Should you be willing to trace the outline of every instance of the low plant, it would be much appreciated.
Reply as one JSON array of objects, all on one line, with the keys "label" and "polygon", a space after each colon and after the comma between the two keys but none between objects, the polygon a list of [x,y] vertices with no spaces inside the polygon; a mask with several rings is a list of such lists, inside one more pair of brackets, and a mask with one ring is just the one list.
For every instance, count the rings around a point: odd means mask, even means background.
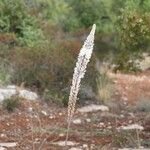
[{"label": "low plant", "polygon": [[20,103],[20,98],[17,96],[15,95],[9,98],[4,100],[2,106],[3,104],[3,108],[7,110],[8,112],[12,112],[17,108],[20,106],[21,102]]},{"label": "low plant", "polygon": [[68,93],[65,91],[51,90],[46,89],[43,94],[43,99],[46,103],[53,102],[61,106],[67,106],[68,104]]},{"label": "low plant", "polygon": [[[8,68],[7,68],[8,67],[6,64],[2,64],[0,65],[0,85],[5,85],[5,84],[8,84],[10,81],[11,80],[11,74]],[[6,67],[7,66],[7,67]]]},{"label": "low plant", "polygon": [[145,97],[142,97],[137,101],[136,106],[136,110],[140,111],[149,112],[150,112],[150,99]]},{"label": "low plant", "polygon": [[135,148],[135,147],[139,148],[139,143],[138,139],[139,140],[137,136],[137,134],[135,130],[131,131],[116,131],[113,135],[113,144],[117,146],[118,147],[122,148],[126,147],[130,147]]},{"label": "low plant", "polygon": [[99,72],[98,76],[96,80],[97,86],[98,99],[104,103],[109,100],[111,99],[113,92],[113,87],[114,89],[113,85],[112,80],[108,75],[108,69],[109,71],[108,66],[107,64],[104,64],[100,66]]}]

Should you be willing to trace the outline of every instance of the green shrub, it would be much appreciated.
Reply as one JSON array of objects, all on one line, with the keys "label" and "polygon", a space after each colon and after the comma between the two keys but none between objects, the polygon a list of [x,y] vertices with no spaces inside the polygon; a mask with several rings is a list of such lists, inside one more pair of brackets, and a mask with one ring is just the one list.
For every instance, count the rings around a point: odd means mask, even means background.
[{"label": "green shrub", "polygon": [[43,39],[42,31],[39,27],[37,21],[37,19],[33,16],[31,16],[27,7],[24,0],[10,0],[12,1],[6,0],[1,0],[0,3],[0,32],[5,33],[14,33],[18,39],[18,44],[22,45],[26,45],[31,47],[36,43]]},{"label": "green shrub", "polygon": [[11,82],[12,72],[13,72],[10,60],[10,50],[9,46],[4,44],[0,44],[0,85],[10,84],[9,83]]},{"label": "green shrub", "polygon": [[21,103],[20,102],[20,98],[17,96],[12,96],[12,97],[4,100],[2,106],[3,104],[4,109],[5,109],[10,112],[12,112],[17,108],[19,107]]},{"label": "green shrub", "polygon": [[50,90],[45,90],[43,93],[43,100],[48,103],[51,102],[53,102],[61,106],[67,106],[68,102],[68,100],[69,90],[68,92],[66,91],[61,91],[63,90],[59,91],[56,89],[57,90],[52,89]]},{"label": "green shrub", "polygon": [[150,99],[148,98],[142,97],[137,101],[136,105],[136,109],[139,111],[150,112]]},{"label": "green shrub", "polygon": [[23,82],[24,82],[29,86],[35,86],[43,90],[46,88],[56,87],[61,88],[63,88],[68,85],[69,81],[71,77],[71,73],[74,72],[72,68],[74,60],[72,54],[67,49],[63,49],[63,47],[59,47],[59,43],[58,45],[51,46],[48,44],[44,44],[46,45],[42,45],[32,48],[16,48],[14,52],[14,57],[13,55],[12,60],[14,68],[13,81],[19,84]]},{"label": "green shrub", "polygon": [[94,1],[86,0],[82,1],[78,0],[71,0],[67,2],[69,3],[69,5],[72,9],[72,14],[75,14],[73,19],[71,20],[72,22],[75,17],[77,27],[84,28],[89,28],[94,22],[97,26],[97,31],[102,32],[104,31],[105,32],[109,33],[112,29],[112,22],[109,14],[108,13],[106,3],[105,1],[93,0]]},{"label": "green shrub", "polygon": [[118,131],[113,134],[113,142],[116,146],[120,148],[129,147],[133,148],[137,147],[138,149],[139,145],[138,136],[135,130],[131,131],[119,131],[118,133]]},{"label": "green shrub", "polygon": [[9,69],[11,68],[7,67],[9,66],[5,64],[1,64],[0,67],[0,85],[5,85],[9,83],[10,83],[11,79],[11,73]]},{"label": "green shrub", "polygon": [[148,49],[149,51],[150,41],[150,29],[149,22],[150,14],[146,11],[144,9],[145,4],[141,4],[140,1],[134,1],[136,0],[129,1],[127,0],[125,4],[125,8],[123,9],[122,10],[116,22],[117,34],[118,47],[116,52],[116,56],[114,62],[117,64],[116,69],[116,70],[120,70],[124,72],[132,72],[139,71],[139,65],[138,65],[134,62],[138,59],[142,59],[141,54],[142,53],[147,51]]},{"label": "green shrub", "polygon": [[140,71],[140,67],[138,63],[136,62],[137,58],[142,59],[137,56],[133,57],[135,56],[131,56],[134,54],[129,54],[131,53],[125,50],[120,51],[122,52],[118,52],[118,55],[117,53],[115,58],[114,59],[115,66],[114,69],[115,72],[120,71],[126,73],[134,73]]}]

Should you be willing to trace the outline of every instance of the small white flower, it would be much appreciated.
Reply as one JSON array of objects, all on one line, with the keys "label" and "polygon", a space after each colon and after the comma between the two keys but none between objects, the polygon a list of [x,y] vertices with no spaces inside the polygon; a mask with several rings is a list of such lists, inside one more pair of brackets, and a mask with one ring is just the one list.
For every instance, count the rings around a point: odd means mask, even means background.
[{"label": "small white flower", "polygon": [[96,28],[96,25],[94,24],[90,33],[88,37],[80,51],[78,58],[78,60],[76,64],[76,68],[75,66],[72,82],[72,86],[71,87],[69,99],[68,106],[68,120],[72,120],[71,119],[74,113],[75,107],[76,102],[78,93],[80,86],[81,79],[84,77],[86,71],[86,67],[91,57],[93,49],[94,43],[94,36]]}]

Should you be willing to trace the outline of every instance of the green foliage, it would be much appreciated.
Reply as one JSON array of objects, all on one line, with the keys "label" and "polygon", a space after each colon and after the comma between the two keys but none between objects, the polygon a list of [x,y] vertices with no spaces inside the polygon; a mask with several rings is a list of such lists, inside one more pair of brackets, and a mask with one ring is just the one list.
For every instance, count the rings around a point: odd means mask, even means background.
[{"label": "green foliage", "polygon": [[136,104],[136,109],[139,111],[150,112],[150,99],[145,97],[141,97]]},{"label": "green foliage", "polygon": [[44,44],[46,45],[38,45],[36,46],[38,47],[22,49],[24,48],[17,48],[14,52],[14,57],[12,57],[12,61],[15,67],[14,68],[14,72],[13,81],[17,82],[19,84],[23,82],[24,82],[29,86],[35,86],[41,89],[44,89],[50,87],[54,87],[63,88],[67,85],[68,85],[69,81],[72,76],[71,75],[73,71],[72,67],[74,62],[72,54],[67,49],[63,49],[63,47],[59,47],[59,45],[50,46],[49,44]]},{"label": "green foliage", "polygon": [[97,25],[97,31],[99,31],[103,32],[103,31],[107,32],[111,30],[112,28],[111,18],[109,17],[107,9],[105,6],[105,2],[103,1],[97,0],[89,1],[91,0],[86,0],[82,1],[78,0],[75,1],[73,0],[69,1],[68,0],[69,5],[73,8],[72,14],[73,12],[78,20],[79,27],[87,28],[91,26],[94,23],[98,24]]},{"label": "green foliage", "polygon": [[[150,44],[150,0],[84,0],[10,0],[0,0],[0,64],[0,84],[5,84],[10,82],[10,78],[13,83],[19,84],[25,82],[27,86],[36,86],[40,91],[44,91],[45,89],[52,90],[49,95],[55,99],[59,99],[65,103],[66,103],[66,94],[60,90],[70,87],[73,70],[76,58],[81,47],[81,42],[87,31],[93,23],[96,23],[97,27],[95,50],[97,50],[96,58],[97,57],[102,60],[110,59],[110,55],[107,54],[112,52],[114,58],[113,62],[116,66],[115,70],[121,70],[124,72],[133,72],[138,71],[138,67],[135,62],[136,58],[140,60],[139,56],[144,52],[149,50]],[[95,77],[96,79],[97,73],[95,67],[95,60],[93,59],[88,66],[87,73],[83,82],[83,84],[89,84],[96,89]],[[99,85],[107,85],[107,79],[100,75],[99,81],[100,81]],[[110,89],[105,86],[107,90]]]},{"label": "green foliage", "polygon": [[12,112],[17,108],[19,107],[21,103],[20,102],[20,98],[19,97],[15,95],[15,96],[10,97],[12,98],[6,99],[4,100],[2,106],[3,104],[4,109],[5,109],[10,112]]},{"label": "green foliage", "polygon": [[141,59],[141,53],[146,52],[148,49],[150,45],[150,29],[149,22],[150,14],[145,11],[143,5],[145,4],[140,4],[140,1],[136,2],[138,1],[131,0],[133,1],[126,1],[125,6],[125,8],[121,11],[121,15],[118,17],[116,25],[117,29],[118,36],[117,39],[118,43],[117,54],[115,58],[115,63],[117,64],[117,68],[115,69],[121,70],[125,72],[134,72],[138,70],[139,69],[137,64],[135,62],[136,59]]},{"label": "green foliage", "polygon": [[138,136],[136,130],[132,130],[134,131],[123,131],[117,132],[119,131],[115,132],[114,131],[113,139],[113,143],[117,146],[122,148],[127,147],[135,147],[133,148],[137,147],[137,149],[139,145],[138,145],[139,143],[138,138],[139,134]]},{"label": "green foliage", "polygon": [[5,85],[10,83],[11,81],[12,74],[12,70],[9,60],[10,47],[9,46],[4,44],[0,44],[0,85]]},{"label": "green foliage", "polygon": [[11,79],[11,75],[9,70],[10,68],[5,64],[1,64],[0,67],[0,85],[5,85],[9,83],[10,83]]},{"label": "green foliage", "polygon": [[5,0],[1,0],[0,4],[0,32],[5,33],[9,32],[11,33],[15,33],[18,38],[18,40],[19,44],[24,45],[31,47],[36,43],[43,39],[42,30],[38,27],[36,18],[35,17],[30,15],[26,5],[24,1],[22,0],[11,0],[13,1]]},{"label": "green foliage", "polygon": [[118,52],[118,54],[116,54],[116,56],[114,60],[114,63],[117,65],[114,67],[114,71],[117,72],[117,71],[121,71],[125,73],[132,73],[140,71],[140,69],[139,64],[135,62],[135,58],[140,58],[136,56],[135,56],[129,52],[125,50],[121,50],[123,51]]},{"label": "green foliage", "polygon": [[147,14],[140,14],[140,13],[136,11],[134,12],[124,11],[122,16],[119,18],[120,20],[119,24],[120,28],[119,32],[120,34],[120,38],[122,43],[122,47],[127,50],[134,52],[138,52],[144,50],[149,46],[150,38],[150,29],[148,20],[149,18]]},{"label": "green foliage", "polygon": [[53,102],[61,106],[67,106],[68,102],[68,96],[69,92],[64,91],[60,90],[62,91],[58,91],[57,89],[55,90],[45,90],[43,93],[43,100],[47,102],[47,103],[52,102]]}]

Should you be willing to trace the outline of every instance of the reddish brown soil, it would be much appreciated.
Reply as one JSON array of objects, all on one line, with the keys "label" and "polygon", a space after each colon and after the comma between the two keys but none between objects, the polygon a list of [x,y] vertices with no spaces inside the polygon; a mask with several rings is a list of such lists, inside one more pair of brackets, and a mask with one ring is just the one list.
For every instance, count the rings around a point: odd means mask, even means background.
[{"label": "reddish brown soil", "polygon": [[[0,110],[0,142],[16,142],[18,143],[17,147],[7,149],[10,150],[58,150],[67,149],[60,146],[54,145],[53,142],[60,141],[64,141],[66,132],[67,123],[66,119],[67,117],[66,112],[66,108],[62,108],[52,103],[46,105],[45,102],[37,101],[33,101],[23,100],[21,106],[13,112],[11,113],[8,112],[1,107]],[[150,137],[150,115],[148,119],[148,112],[138,112],[133,110],[131,105],[122,105],[122,109],[118,109],[117,113],[109,112],[113,115],[110,117],[108,113],[103,112],[96,112],[85,114],[81,114],[77,112],[74,117],[82,119],[82,123],[78,125],[72,123],[69,136],[69,141],[73,141],[77,142],[81,146],[86,143],[89,148],[94,144],[94,146],[91,150],[98,150],[104,148],[105,150],[109,150],[114,149],[111,147],[121,147],[121,144],[126,147],[126,140],[122,139],[123,134],[120,138],[117,128],[123,125],[126,125],[136,123],[144,126],[144,130],[139,133],[142,141],[147,142]],[[119,94],[121,97],[126,96],[129,104],[136,101],[142,95],[149,97],[150,95],[150,81],[144,80],[140,81],[138,80],[134,81],[135,75],[132,80],[129,76],[123,75],[115,76],[116,81],[115,83],[118,89]],[[91,119],[91,123],[86,121],[87,117]],[[42,111],[46,111],[47,115],[43,115]],[[144,76],[149,77],[149,73]],[[143,76],[142,74],[137,76]],[[33,111],[30,110],[31,107]],[[103,123],[103,125],[100,124]]]}]

